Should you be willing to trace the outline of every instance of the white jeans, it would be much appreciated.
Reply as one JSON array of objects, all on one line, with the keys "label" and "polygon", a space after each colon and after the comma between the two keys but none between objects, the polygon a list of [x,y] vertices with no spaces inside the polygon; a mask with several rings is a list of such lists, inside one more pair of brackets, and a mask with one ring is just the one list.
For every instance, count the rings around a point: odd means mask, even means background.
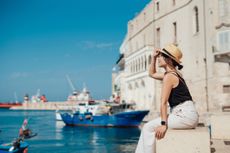
[{"label": "white jeans", "polygon": [[[174,107],[168,117],[167,124],[168,124],[168,128],[179,129],[189,129],[194,128],[197,126],[198,120],[198,114],[194,106],[194,103],[191,101],[187,101]],[[161,125],[161,119],[160,117],[150,121],[143,126],[142,130],[138,143],[135,153],[155,153],[155,132],[154,130],[156,127]]]}]

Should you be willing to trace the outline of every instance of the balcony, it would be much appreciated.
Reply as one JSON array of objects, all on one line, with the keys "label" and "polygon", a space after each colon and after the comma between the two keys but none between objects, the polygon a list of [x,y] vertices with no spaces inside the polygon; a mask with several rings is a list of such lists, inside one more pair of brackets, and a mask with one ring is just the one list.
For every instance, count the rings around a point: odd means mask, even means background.
[{"label": "balcony", "polygon": [[222,30],[217,32],[217,38],[216,36],[217,42],[217,46],[213,46],[213,50],[215,62],[220,62],[229,63],[230,65],[230,29],[226,29],[228,30]]},{"label": "balcony", "polygon": [[215,52],[214,55],[215,62],[220,62],[229,63],[230,65],[230,51],[225,51],[227,52]]},{"label": "balcony", "polygon": [[116,63],[119,67],[119,70],[122,71],[124,70],[125,64],[124,54],[120,54],[118,60],[117,59]]}]

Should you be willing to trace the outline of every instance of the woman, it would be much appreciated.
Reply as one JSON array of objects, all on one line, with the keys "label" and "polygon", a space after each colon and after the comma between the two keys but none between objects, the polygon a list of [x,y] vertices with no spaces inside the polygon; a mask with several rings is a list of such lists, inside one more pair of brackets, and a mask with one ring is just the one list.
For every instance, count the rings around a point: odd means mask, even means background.
[{"label": "woman", "polygon": [[[159,80],[163,80],[161,95],[160,117],[149,122],[144,125],[139,140],[136,150],[136,153],[155,153],[155,139],[162,139],[165,135],[168,128],[181,129],[186,129],[195,128],[198,122],[198,114],[195,108],[188,88],[184,80],[176,68],[181,69],[184,67],[180,64],[181,62],[182,54],[179,48],[172,44],[171,44],[162,49],[157,49],[154,51],[152,60],[149,71],[149,75],[153,78]],[[165,69],[165,73],[157,73],[156,68],[156,60],[158,57],[158,66]],[[170,107],[171,112],[168,116],[168,103]]]}]

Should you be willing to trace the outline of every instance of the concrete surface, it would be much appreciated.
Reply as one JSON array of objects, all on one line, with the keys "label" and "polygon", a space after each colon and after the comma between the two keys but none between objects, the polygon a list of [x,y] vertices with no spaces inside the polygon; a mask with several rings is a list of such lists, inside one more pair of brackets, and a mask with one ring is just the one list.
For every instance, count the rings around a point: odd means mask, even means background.
[{"label": "concrete surface", "polygon": [[173,130],[169,129],[166,134],[165,138],[161,140],[157,140],[156,143],[156,153],[210,153],[210,135],[207,127],[199,127],[195,129],[177,130]]},{"label": "concrete surface", "polygon": [[[211,116],[211,135],[212,139],[220,139],[224,140],[226,139],[230,139],[230,114],[226,115],[228,114],[214,114],[212,115]],[[228,152],[230,153],[230,151]]]},{"label": "concrete surface", "polygon": [[211,142],[211,153],[230,153],[230,140],[222,140],[212,139]]}]

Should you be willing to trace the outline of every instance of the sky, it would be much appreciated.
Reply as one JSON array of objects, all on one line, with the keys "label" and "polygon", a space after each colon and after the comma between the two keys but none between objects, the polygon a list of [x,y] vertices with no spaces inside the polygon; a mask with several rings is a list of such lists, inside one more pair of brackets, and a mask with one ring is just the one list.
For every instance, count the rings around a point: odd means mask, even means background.
[{"label": "sky", "polygon": [[127,31],[127,25],[128,21],[134,18],[151,0],[19,0],[1,0],[0,3],[0,102],[17,101],[22,101],[25,94],[29,94],[30,97],[40,91],[40,94],[45,94],[49,101],[61,101],[66,100],[72,89],[66,78],[67,74],[77,91],[81,91],[85,84],[94,99],[108,99],[111,95],[111,82],[112,68],[114,67],[119,56],[119,50]]}]

